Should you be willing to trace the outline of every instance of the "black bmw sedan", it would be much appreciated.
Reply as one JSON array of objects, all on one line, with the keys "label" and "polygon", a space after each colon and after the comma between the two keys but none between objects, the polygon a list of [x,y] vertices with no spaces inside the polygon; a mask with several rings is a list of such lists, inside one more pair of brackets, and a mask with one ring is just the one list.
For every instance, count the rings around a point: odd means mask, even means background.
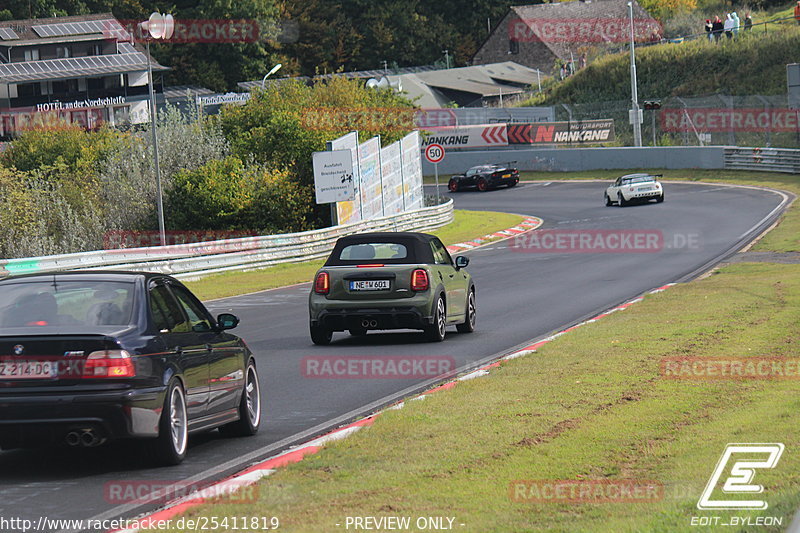
[{"label": "black bmw sedan", "polygon": [[0,281],[0,448],[8,449],[60,443],[71,446],[94,447],[112,439],[129,438],[146,439],[156,463],[177,465],[186,455],[188,435],[217,428],[223,433],[244,436],[256,434],[262,417],[259,384],[254,358],[244,341],[226,331],[235,328],[240,320],[232,314],[220,314],[215,320],[197,298],[178,281],[166,275],[136,272],[95,271],[38,274],[8,278]]}]

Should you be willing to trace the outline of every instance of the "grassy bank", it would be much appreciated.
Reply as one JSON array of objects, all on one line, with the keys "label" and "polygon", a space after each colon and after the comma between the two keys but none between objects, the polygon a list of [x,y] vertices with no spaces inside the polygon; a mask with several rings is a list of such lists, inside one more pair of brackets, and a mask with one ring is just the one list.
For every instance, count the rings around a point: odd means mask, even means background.
[{"label": "grassy bank", "polygon": [[[800,430],[794,422],[800,404],[797,381],[681,381],[662,378],[659,361],[673,356],[797,356],[797,339],[800,334],[800,273],[796,266],[744,264],[726,268],[713,277],[651,296],[636,306],[563,336],[533,355],[503,364],[487,378],[473,380],[381,416],[374,426],[268,478],[262,483],[260,500],[254,504],[206,506],[189,514],[207,516],[278,516],[286,531],[334,531],[349,516],[455,516],[459,531],[692,531],[692,515],[782,516],[784,527],[759,531],[783,530],[800,502],[800,454],[787,453],[800,447]],[[759,472],[757,482],[765,485],[768,511],[699,513],[695,505],[727,442],[783,442],[787,449],[777,469]],[[665,487],[659,499],[640,503],[518,503],[509,499],[509,486],[516,480],[633,480],[644,484],[655,482]]]},{"label": "grassy bank", "polygon": [[[202,300],[207,300],[255,292],[309,281],[324,260],[315,260],[305,262],[285,264],[248,272],[234,272],[211,275],[196,281],[186,282],[187,286]],[[433,232],[447,245],[468,240],[514,226],[523,220],[523,216],[503,213],[476,211],[456,210],[453,222]]]},{"label": "grassy bank", "polygon": [[[461,531],[711,531],[715,528],[691,526],[692,517],[720,516],[723,523],[733,517],[775,517],[783,523],[757,531],[784,531],[800,503],[800,429],[795,422],[800,400],[797,380],[678,380],[665,378],[661,366],[664,359],[679,357],[800,357],[800,269],[795,265],[744,263],[724,267],[712,276],[647,297],[643,302],[556,339],[532,355],[506,362],[485,378],[472,380],[380,416],[373,426],[262,481],[257,504],[219,504],[188,511],[191,516],[278,516],[286,531],[343,531],[346,517],[423,516],[455,517],[454,528]],[[697,511],[697,502],[727,442],[781,442],[787,447],[776,469],[756,471],[756,482],[766,490],[755,498],[769,501],[767,511]],[[615,480],[663,487],[657,498],[631,503],[513,502],[509,490],[517,480],[536,480],[544,486],[561,480],[610,482]],[[796,209],[759,246],[777,250],[794,247]],[[749,185],[754,179],[763,185],[797,191],[797,178],[736,172],[724,180]],[[693,171],[689,177],[666,173],[665,178],[720,179]],[[564,175],[535,175],[540,179],[557,179]],[[731,531],[757,530],[745,526]]]},{"label": "grassy bank", "polygon": [[[800,44],[800,32],[795,25],[788,23],[783,25],[772,25],[766,34],[761,27],[750,35],[742,33],[738,39],[719,43],[710,42],[706,39],[699,39],[678,44],[664,44],[636,48],[636,62],[638,77],[638,94],[641,99],[702,95],[719,93],[733,95],[763,95],[786,94],[786,64],[796,62],[795,51]],[[558,105],[562,103],[575,104],[625,100],[630,98],[630,59],[627,52],[602,56],[561,83],[555,85],[541,96],[537,95],[534,99],[520,105]]]}]

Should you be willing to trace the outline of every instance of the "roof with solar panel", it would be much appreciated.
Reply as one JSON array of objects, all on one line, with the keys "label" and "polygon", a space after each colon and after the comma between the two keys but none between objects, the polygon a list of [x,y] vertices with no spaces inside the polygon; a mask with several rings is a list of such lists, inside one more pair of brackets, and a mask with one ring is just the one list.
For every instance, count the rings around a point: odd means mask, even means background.
[{"label": "roof with solar panel", "polygon": [[[108,75],[146,70],[149,57],[133,43],[133,38],[129,31],[110,13],[21,20],[0,22],[0,83],[15,83]],[[13,57],[11,50],[17,48],[30,49],[37,46],[66,44],[91,41],[116,42],[116,52],[80,57],[53,58],[9,62],[9,57]],[[168,69],[152,60],[153,71]]]}]

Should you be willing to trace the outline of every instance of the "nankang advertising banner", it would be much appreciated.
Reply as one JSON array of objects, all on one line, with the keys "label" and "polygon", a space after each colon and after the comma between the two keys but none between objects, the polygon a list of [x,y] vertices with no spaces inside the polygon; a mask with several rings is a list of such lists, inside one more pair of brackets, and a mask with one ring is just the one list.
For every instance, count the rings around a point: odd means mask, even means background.
[{"label": "nankang advertising banner", "polygon": [[506,124],[491,124],[449,127],[440,127],[426,128],[427,136],[422,139],[422,149],[431,144],[438,144],[446,148],[483,148],[495,146],[508,146],[508,141],[506,131]]},{"label": "nankang advertising banner", "polygon": [[613,141],[615,137],[614,123],[613,119],[552,122],[546,122],[531,124],[507,124],[507,135],[509,144],[571,144],[575,145],[586,144],[595,144]]}]

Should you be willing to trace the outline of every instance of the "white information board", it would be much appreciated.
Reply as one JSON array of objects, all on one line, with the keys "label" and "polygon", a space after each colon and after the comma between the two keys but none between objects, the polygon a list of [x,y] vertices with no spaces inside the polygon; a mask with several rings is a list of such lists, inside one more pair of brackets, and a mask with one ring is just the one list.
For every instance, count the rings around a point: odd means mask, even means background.
[{"label": "white information board", "polygon": [[343,201],[352,201],[355,196],[352,159],[350,150],[334,150],[336,151],[314,152],[312,158],[313,162],[316,200],[316,204],[332,203]]},{"label": "white information board", "polygon": [[336,207],[338,224],[345,224],[355,222],[362,220],[361,213],[360,182],[360,177],[358,155],[358,149],[359,137],[357,131],[353,131],[329,143],[331,150],[346,150],[350,151],[352,162],[355,195],[352,201],[342,201],[338,202]]}]

